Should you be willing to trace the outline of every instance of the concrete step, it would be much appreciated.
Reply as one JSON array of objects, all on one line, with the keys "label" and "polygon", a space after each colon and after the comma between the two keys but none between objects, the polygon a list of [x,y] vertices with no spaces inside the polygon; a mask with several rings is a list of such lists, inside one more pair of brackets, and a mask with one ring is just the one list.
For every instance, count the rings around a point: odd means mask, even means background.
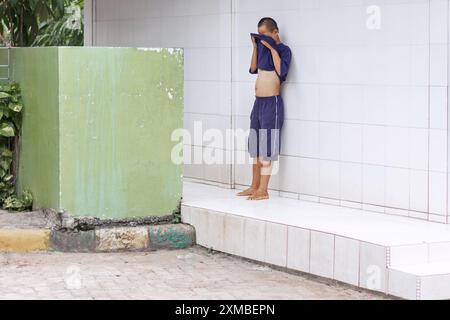
[{"label": "concrete step", "polygon": [[25,212],[11,212],[0,210],[0,252],[23,252],[45,251],[49,249],[50,237],[50,228],[52,224],[52,217],[48,214],[41,211]]},{"label": "concrete step", "polygon": [[52,217],[50,213],[44,213],[43,211],[21,212],[11,212],[0,210],[0,229],[49,229],[54,222],[54,217]]},{"label": "concrete step", "polygon": [[405,298],[413,297],[388,288],[395,285],[395,279],[389,282],[393,270],[412,265],[450,262],[450,230],[448,225],[427,222],[403,217],[380,214],[357,209],[345,208],[284,198],[272,197],[270,201],[250,201],[235,196],[235,190],[229,190],[211,186],[189,183],[185,183],[184,188],[183,202],[181,207],[182,221],[195,226],[197,243],[205,247],[284,268],[296,270],[344,282],[356,286],[389,294],[395,292],[397,296]]},{"label": "concrete step", "polygon": [[450,264],[448,261],[443,263],[430,263],[398,266],[389,268],[389,274],[388,293],[400,297],[407,299],[424,300],[450,299]]},{"label": "concrete step", "polygon": [[431,242],[425,243],[416,244],[393,246],[389,246],[388,257],[388,266],[392,266],[415,265],[431,263],[443,263],[447,262],[450,263],[450,242]]}]

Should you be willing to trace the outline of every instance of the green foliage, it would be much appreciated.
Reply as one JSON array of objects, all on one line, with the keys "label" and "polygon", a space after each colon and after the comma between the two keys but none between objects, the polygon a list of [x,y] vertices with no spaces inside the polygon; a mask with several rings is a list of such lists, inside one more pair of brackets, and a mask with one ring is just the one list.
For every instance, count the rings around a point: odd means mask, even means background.
[{"label": "green foliage", "polygon": [[64,14],[64,4],[65,0],[0,0],[0,34],[3,42],[7,42],[13,46],[30,46],[36,38],[39,32],[39,23],[48,19],[57,19]]},{"label": "green foliage", "polygon": [[32,207],[33,200],[32,193],[28,190],[24,190],[22,195],[20,198],[15,195],[10,196],[6,198],[3,204],[3,208],[7,210],[18,211],[23,211],[30,210]]},{"label": "green foliage", "polygon": [[[83,0],[0,0],[0,42],[14,46],[51,45],[78,45],[80,42],[80,32],[82,35],[82,25],[78,28],[80,22],[83,18],[78,18],[79,12],[74,13],[73,7],[82,8],[83,4]],[[67,11],[66,8],[73,8]]]},{"label": "green foliage", "polygon": [[4,209],[20,211],[30,209],[32,205],[32,195],[30,191],[25,190],[21,197],[17,197],[15,188],[18,146],[18,141],[21,130],[22,122],[22,115],[23,105],[19,85],[16,83],[11,83],[6,85],[0,86],[0,204]]},{"label": "green foliage", "polygon": [[84,1],[80,0],[72,0],[70,1],[66,0],[66,5],[65,14],[59,19],[49,19],[41,23],[39,33],[32,45],[35,46],[83,46],[84,41],[83,30],[83,5]]}]

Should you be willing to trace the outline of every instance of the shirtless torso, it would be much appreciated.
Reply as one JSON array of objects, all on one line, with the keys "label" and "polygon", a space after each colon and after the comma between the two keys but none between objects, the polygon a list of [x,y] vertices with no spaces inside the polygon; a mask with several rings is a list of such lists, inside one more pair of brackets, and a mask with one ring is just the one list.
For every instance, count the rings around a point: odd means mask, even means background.
[{"label": "shirtless torso", "polygon": [[281,86],[279,78],[275,70],[271,71],[263,70],[258,68],[258,74],[257,79],[255,85],[255,95],[261,97],[275,96],[280,94],[280,88]]}]

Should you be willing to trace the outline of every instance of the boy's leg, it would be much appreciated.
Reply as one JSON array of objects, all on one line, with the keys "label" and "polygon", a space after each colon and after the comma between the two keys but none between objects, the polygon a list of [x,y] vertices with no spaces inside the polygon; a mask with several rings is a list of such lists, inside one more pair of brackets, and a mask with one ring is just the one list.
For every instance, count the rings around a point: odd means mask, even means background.
[{"label": "boy's leg", "polygon": [[250,155],[253,159],[252,170],[252,182],[250,187],[241,192],[237,193],[238,196],[249,196],[256,192],[258,188],[260,183],[261,171],[261,164],[258,160],[259,138],[258,134],[260,127],[258,112],[259,104],[256,98],[250,117],[250,133],[248,139],[248,150]]},{"label": "boy's leg", "polygon": [[260,183],[255,193],[248,197],[249,200],[261,200],[268,199],[269,197],[268,191],[268,187],[271,175],[273,164],[273,162],[269,160],[263,160],[262,158],[258,161],[261,163],[260,170]]},{"label": "boy's leg", "polygon": [[258,189],[260,184],[261,174],[261,169],[262,165],[261,164],[256,157],[255,159],[254,157],[252,168],[252,183],[250,187],[243,191],[238,193],[237,195],[240,196],[249,196],[255,193]]},{"label": "boy's leg", "polygon": [[258,189],[255,194],[254,194],[248,198],[252,200],[260,200],[269,199],[268,188],[273,166],[273,161],[277,161],[278,159],[280,148],[280,131],[282,127],[284,118],[284,104],[280,95],[271,98],[268,103],[264,104],[261,108],[261,129],[260,146],[263,148],[260,151],[260,161],[262,165],[261,170],[261,180]]}]

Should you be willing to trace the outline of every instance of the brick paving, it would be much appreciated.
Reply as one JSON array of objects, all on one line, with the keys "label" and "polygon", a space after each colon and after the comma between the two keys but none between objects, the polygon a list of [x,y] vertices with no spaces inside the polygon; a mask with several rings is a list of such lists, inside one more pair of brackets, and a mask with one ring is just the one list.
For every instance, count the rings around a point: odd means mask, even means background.
[{"label": "brick paving", "polygon": [[0,253],[0,299],[386,299],[387,297],[334,282],[301,274],[293,274],[273,269],[269,267],[217,252],[211,253],[199,246],[182,250],[161,250],[149,252],[99,253],[34,253],[28,254]]}]

